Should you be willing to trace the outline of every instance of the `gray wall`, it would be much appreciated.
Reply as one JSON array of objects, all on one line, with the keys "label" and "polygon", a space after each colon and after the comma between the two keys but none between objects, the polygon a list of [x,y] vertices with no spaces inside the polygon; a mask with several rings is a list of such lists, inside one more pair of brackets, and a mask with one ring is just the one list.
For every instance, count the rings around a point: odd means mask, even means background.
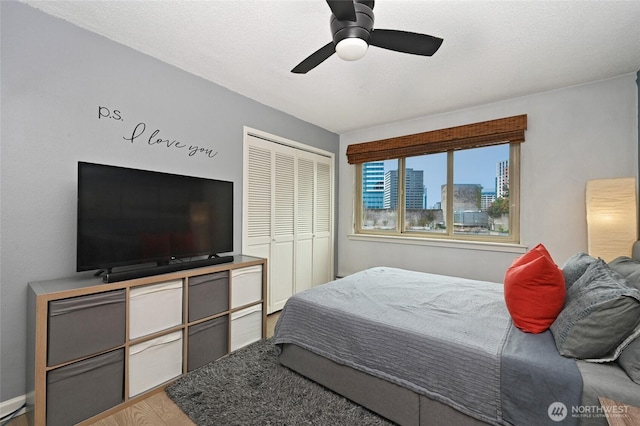
[{"label": "gray wall", "polygon": [[[0,350],[1,402],[25,394],[26,312],[26,286],[30,281],[75,275],[76,167],[79,160],[235,181],[235,217],[234,244],[237,253],[241,247],[242,167],[243,126],[247,126],[336,153],[339,139],[337,135],[270,108],[140,53],[19,3],[2,1],[1,6],[1,97],[0,203],[1,207],[0,236],[1,333]],[[190,156],[188,150],[147,142],[157,128],[155,137],[197,146],[217,153],[212,159],[203,151]],[[145,123],[145,131],[131,143],[123,138],[131,137],[138,123]],[[99,116],[99,106],[108,109],[113,118]]]},{"label": "gray wall", "polygon": [[[585,188],[587,180],[622,177],[638,177],[638,91],[635,72],[609,79],[443,114],[373,128],[341,135],[339,190],[340,209],[338,220],[341,231],[338,235],[339,264],[337,274],[344,275],[373,266],[384,265],[428,272],[501,282],[510,263],[525,250],[541,242],[546,246],[556,262],[561,266],[572,254],[587,250]],[[515,251],[503,246],[453,243],[413,242],[352,236],[354,166],[348,165],[344,154],[349,144],[445,128],[521,114],[528,114],[528,128],[521,149],[521,205],[520,222],[522,247]]]}]

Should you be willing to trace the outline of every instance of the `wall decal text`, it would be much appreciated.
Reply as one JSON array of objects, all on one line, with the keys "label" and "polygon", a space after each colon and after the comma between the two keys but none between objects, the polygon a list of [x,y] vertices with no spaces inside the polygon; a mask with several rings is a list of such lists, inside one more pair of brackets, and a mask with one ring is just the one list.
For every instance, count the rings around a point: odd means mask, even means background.
[{"label": "wall decal text", "polygon": [[[158,128],[150,132],[148,138],[146,134],[147,132],[147,123],[140,122],[135,125],[130,133],[125,134],[122,139],[131,143],[138,142],[145,142],[149,146],[163,147],[168,149],[179,150],[186,153],[189,157],[193,157],[197,155],[203,155],[209,158],[214,158],[219,152],[212,149],[193,144],[185,143],[176,139],[165,139]],[[124,122],[124,119],[120,110],[98,105],[98,119],[109,119]]]}]

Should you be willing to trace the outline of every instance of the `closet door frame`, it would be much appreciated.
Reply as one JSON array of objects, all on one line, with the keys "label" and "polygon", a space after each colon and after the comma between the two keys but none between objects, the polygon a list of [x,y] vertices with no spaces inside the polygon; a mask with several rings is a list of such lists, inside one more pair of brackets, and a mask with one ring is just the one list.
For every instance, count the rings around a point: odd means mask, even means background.
[{"label": "closet door frame", "polygon": [[[323,164],[328,164],[330,168],[330,197],[329,232],[324,232],[322,236],[325,240],[324,246],[328,245],[327,261],[328,265],[321,265],[329,269],[328,278],[333,280],[334,274],[334,249],[335,237],[334,233],[335,225],[334,217],[335,213],[335,154],[331,152],[297,142],[245,126],[243,130],[243,183],[242,202],[242,253],[253,253],[257,256],[270,258],[274,253],[275,241],[275,218],[271,216],[271,236],[270,241],[264,240],[264,244],[260,243],[261,247],[249,246],[248,214],[249,210],[249,145],[256,139],[261,139],[261,145],[267,146],[273,144],[272,154],[282,147],[295,150],[297,157],[309,157],[318,156]],[[286,274],[290,273],[294,281],[293,294],[301,289],[296,289],[296,263],[295,254],[292,264],[292,271],[278,271],[274,269],[277,265],[268,265],[269,275],[272,279],[280,274]],[[274,312],[282,308],[283,303],[269,300],[272,290],[270,280],[267,280],[267,299],[268,313]],[[273,214],[275,199],[275,189],[272,185],[271,211]],[[313,286],[321,283],[314,279]],[[295,174],[299,170],[296,161]],[[273,163],[271,170],[275,170]],[[272,182],[276,179],[271,176]],[[297,183],[295,185],[297,196]],[[296,226],[296,237],[298,231]]]}]

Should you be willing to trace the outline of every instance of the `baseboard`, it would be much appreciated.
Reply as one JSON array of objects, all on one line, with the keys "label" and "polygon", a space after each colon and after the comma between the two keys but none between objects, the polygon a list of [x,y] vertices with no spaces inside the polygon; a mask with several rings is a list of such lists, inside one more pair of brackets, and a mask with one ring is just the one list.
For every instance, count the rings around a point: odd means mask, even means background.
[{"label": "baseboard", "polygon": [[4,417],[11,414],[16,410],[21,409],[16,415],[23,415],[26,411],[26,407],[22,407],[25,402],[26,400],[26,395],[22,395],[6,401],[0,402],[0,417]]}]

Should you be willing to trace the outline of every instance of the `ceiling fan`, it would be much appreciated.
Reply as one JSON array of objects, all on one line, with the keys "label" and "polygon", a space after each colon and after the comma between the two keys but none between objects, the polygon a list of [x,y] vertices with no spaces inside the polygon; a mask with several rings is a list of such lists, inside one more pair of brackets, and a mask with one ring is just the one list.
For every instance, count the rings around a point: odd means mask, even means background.
[{"label": "ceiling fan", "polygon": [[336,53],[344,60],[356,60],[362,58],[366,52],[369,45],[405,53],[426,56],[432,56],[439,48],[444,39],[428,35],[396,30],[379,29],[373,30],[374,17],[373,10],[375,1],[371,0],[326,0],[332,12],[330,23],[333,40],[310,55],[294,68],[290,72],[304,74],[311,70]]}]

